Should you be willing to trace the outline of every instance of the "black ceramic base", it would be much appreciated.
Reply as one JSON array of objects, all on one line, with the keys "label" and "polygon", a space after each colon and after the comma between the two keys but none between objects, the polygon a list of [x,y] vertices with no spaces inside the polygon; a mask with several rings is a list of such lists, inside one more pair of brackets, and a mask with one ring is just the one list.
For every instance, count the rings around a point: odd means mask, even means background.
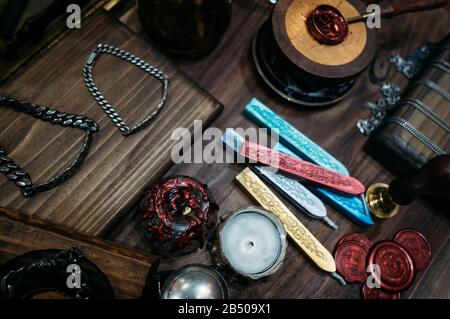
[{"label": "black ceramic base", "polygon": [[287,101],[304,106],[323,106],[333,104],[344,98],[355,82],[355,78],[335,79],[324,79],[302,71],[285,57],[277,45],[272,32],[271,23],[264,23],[254,39],[252,51],[253,58],[257,72],[261,78],[270,89]]}]

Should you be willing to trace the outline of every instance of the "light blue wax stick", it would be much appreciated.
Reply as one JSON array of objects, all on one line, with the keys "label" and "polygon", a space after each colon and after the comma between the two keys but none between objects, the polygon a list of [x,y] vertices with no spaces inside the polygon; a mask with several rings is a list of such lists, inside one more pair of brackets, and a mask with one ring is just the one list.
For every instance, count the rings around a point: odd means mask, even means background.
[{"label": "light blue wax stick", "polygon": [[[360,196],[345,196],[325,188],[318,187],[314,185],[309,185],[305,183],[304,185],[312,192],[331,206],[343,214],[357,224],[364,226],[369,226],[374,224],[364,200],[364,195]],[[300,159],[302,159],[301,157],[291,151],[280,143],[278,143],[273,149]]]},{"label": "light blue wax stick", "polygon": [[345,175],[349,176],[349,173],[347,169],[343,164],[322,148],[266,106],[254,97],[251,102],[245,107],[244,114],[261,126],[269,129],[278,131],[280,142],[302,158],[320,166],[333,170]]}]

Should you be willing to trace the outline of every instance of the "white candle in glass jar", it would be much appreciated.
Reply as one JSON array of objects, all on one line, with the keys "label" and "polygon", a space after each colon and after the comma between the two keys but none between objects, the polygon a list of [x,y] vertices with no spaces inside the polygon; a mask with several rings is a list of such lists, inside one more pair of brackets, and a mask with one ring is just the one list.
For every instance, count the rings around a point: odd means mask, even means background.
[{"label": "white candle in glass jar", "polygon": [[283,227],[277,218],[270,213],[257,209],[249,208],[233,215],[227,219],[220,233],[220,244],[223,255],[234,270],[242,274],[262,274],[278,266],[284,257],[286,242],[286,236]]}]

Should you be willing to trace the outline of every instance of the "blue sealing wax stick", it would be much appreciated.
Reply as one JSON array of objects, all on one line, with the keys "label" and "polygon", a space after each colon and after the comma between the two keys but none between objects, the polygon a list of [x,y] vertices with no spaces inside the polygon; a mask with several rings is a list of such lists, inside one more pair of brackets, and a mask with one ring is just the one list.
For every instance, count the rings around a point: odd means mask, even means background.
[{"label": "blue sealing wax stick", "polygon": [[[369,226],[374,224],[364,200],[364,195],[360,196],[344,196],[324,188],[317,187],[313,185],[304,184],[310,191],[354,222],[362,226]],[[282,144],[278,143],[273,149],[297,158],[302,159],[301,157],[295,154]]]},{"label": "blue sealing wax stick", "polygon": [[333,170],[348,176],[350,175],[347,169],[343,164],[322,148],[266,106],[254,97],[244,110],[244,114],[261,126],[269,129],[278,131],[280,142],[302,158],[325,168]]}]

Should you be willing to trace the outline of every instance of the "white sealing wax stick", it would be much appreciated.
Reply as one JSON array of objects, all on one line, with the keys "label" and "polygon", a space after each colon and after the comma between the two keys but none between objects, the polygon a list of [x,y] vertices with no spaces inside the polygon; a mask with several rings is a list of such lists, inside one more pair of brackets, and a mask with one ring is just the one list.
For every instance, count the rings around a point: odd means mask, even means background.
[{"label": "white sealing wax stick", "polygon": [[286,241],[286,234],[280,221],[270,213],[257,208],[250,207],[232,214],[225,222],[219,233],[219,238],[223,256],[237,273],[255,279],[271,274],[277,270],[283,260],[287,244]]}]

